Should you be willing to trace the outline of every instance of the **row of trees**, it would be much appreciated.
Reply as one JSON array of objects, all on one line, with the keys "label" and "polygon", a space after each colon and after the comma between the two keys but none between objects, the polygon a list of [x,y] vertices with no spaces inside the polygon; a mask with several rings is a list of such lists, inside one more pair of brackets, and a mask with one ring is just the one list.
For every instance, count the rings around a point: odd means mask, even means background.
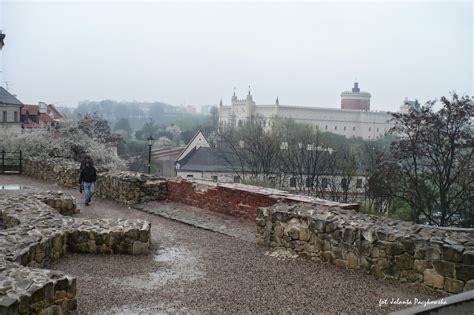
[{"label": "row of trees", "polygon": [[[392,135],[378,141],[364,141],[360,139],[349,139],[329,133],[322,133],[310,126],[298,124],[290,120],[274,120],[271,131],[265,131],[257,116],[246,122],[242,128],[220,130],[217,147],[220,157],[231,165],[235,173],[244,180],[259,180],[273,183],[277,186],[284,187],[289,183],[302,191],[324,198],[346,202],[362,197],[367,210],[383,214],[396,213],[415,222],[442,226],[453,225],[472,226],[474,222],[474,174],[473,151],[473,102],[469,96],[460,97],[454,93],[451,100],[443,97],[440,102],[441,108],[435,111],[436,102],[429,102],[418,110],[413,109],[407,114],[397,113],[393,115]],[[362,185],[361,176],[365,179]]]},{"label": "row of trees", "polygon": [[311,126],[297,123],[289,119],[275,119],[272,123],[272,129],[268,131],[261,125],[260,118],[256,117],[244,123],[241,128],[220,130],[217,147],[219,157],[225,160],[232,168],[235,174],[245,181],[258,179],[265,184],[272,183],[275,187],[286,188],[290,187],[312,195],[337,201],[350,202],[360,198],[360,194],[355,193],[356,179],[364,174],[364,160],[368,159],[366,152],[371,152],[375,146],[386,147],[388,142],[381,140],[369,143],[359,139],[346,139],[345,137],[329,133],[322,133]]}]

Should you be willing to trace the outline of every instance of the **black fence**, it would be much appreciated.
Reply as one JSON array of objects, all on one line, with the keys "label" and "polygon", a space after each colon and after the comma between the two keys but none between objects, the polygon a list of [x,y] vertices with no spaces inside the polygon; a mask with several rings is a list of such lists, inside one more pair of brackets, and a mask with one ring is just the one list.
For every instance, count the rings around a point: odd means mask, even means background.
[{"label": "black fence", "polygon": [[1,151],[0,170],[0,174],[21,174],[22,172],[22,153],[21,151],[9,152],[3,150]]}]

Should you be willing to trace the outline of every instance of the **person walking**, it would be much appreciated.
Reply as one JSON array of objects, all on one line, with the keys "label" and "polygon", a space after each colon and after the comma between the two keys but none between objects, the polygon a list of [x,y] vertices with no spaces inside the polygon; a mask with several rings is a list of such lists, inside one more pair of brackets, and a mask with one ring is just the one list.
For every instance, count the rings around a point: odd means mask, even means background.
[{"label": "person walking", "polygon": [[91,160],[87,160],[86,159],[84,168],[81,170],[80,175],[79,182],[81,189],[80,187],[80,191],[83,186],[84,194],[85,206],[87,206],[91,203],[92,195],[93,191],[94,193],[94,184],[96,180],[97,174],[96,170]]}]

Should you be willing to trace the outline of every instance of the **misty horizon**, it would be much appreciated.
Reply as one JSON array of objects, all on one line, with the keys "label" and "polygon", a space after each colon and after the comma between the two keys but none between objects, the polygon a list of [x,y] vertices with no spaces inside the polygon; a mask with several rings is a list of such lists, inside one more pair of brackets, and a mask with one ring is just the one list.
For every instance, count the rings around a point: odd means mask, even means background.
[{"label": "misty horizon", "polygon": [[228,106],[235,87],[237,97],[245,98],[249,84],[256,104],[274,104],[276,98],[285,105],[340,108],[340,93],[351,89],[356,78],[362,91],[372,93],[371,108],[377,110],[396,111],[406,97],[411,100],[417,99],[422,103],[445,96],[454,91],[460,94],[473,95],[473,51],[472,28],[473,5],[469,1],[437,3],[375,2],[298,3],[274,2],[227,2],[223,3],[205,2],[82,2],[4,1],[0,4],[0,27],[6,35],[5,46],[1,52],[0,85],[7,86],[25,104],[35,104],[41,101],[74,108],[82,100],[98,101],[108,99],[119,101],[160,102],[176,105],[217,105],[221,99]]}]

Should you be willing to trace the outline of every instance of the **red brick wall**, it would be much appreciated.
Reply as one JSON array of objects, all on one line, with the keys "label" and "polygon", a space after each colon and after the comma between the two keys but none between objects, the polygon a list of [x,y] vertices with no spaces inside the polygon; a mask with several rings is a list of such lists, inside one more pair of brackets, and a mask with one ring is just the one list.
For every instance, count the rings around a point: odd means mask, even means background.
[{"label": "red brick wall", "polygon": [[370,104],[369,100],[351,99],[342,99],[341,102],[341,108],[344,109],[363,110],[370,110]]},{"label": "red brick wall", "polygon": [[249,220],[255,220],[257,208],[262,207],[270,206],[276,203],[277,199],[257,193],[250,192],[228,187],[213,185],[212,183],[206,184],[177,179],[168,181],[168,200],[175,202],[209,210]]},{"label": "red brick wall", "polygon": [[168,180],[168,200],[175,202],[209,210],[232,216],[250,220],[255,220],[256,216],[256,212],[259,207],[267,207],[273,205],[279,201],[287,203],[296,203],[300,202],[323,205],[324,206],[335,206],[348,209],[358,209],[358,204],[345,204],[299,195],[294,195],[283,191],[239,184],[220,184],[198,181],[189,181],[178,177],[178,178]]}]

